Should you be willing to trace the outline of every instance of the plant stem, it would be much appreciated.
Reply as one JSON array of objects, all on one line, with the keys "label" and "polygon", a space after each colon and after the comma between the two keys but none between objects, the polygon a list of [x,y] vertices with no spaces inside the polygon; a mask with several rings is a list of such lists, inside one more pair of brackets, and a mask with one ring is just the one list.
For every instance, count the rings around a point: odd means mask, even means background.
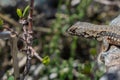
[{"label": "plant stem", "polygon": [[10,41],[11,43],[11,54],[13,58],[13,64],[14,72],[15,80],[18,80],[20,76],[19,71],[18,63],[17,52],[18,52],[17,47],[17,37],[11,37]]},{"label": "plant stem", "polygon": [[33,25],[32,21],[33,9],[34,0],[31,0],[30,3],[30,7],[29,20],[29,25],[28,29],[31,33],[32,31],[32,23]]}]

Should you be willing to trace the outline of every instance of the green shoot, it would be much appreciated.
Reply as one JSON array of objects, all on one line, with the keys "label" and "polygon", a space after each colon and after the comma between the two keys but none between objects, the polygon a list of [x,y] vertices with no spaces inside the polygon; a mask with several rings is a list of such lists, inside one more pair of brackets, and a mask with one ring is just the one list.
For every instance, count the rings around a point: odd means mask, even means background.
[{"label": "green shoot", "polygon": [[16,11],[18,16],[20,17],[18,18],[22,18],[23,17],[22,10],[18,8]]},{"label": "green shoot", "polygon": [[50,61],[50,58],[47,56],[43,58],[42,62],[44,65],[48,65]]}]

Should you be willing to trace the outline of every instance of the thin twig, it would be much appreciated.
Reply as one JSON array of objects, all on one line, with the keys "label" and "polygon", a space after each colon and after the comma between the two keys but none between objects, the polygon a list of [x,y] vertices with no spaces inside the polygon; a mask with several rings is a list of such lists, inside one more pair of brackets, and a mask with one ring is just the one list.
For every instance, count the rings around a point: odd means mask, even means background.
[{"label": "thin twig", "polygon": [[33,31],[34,30],[38,32],[51,33],[52,33],[52,30],[49,28],[47,28],[39,26],[37,27],[33,27]]},{"label": "thin twig", "polygon": [[6,15],[4,13],[4,16],[1,12],[0,14],[0,18],[9,23],[13,25],[14,26],[19,26],[19,24],[17,22]]},{"label": "thin twig", "polygon": [[33,22],[32,21],[33,9],[34,0],[30,0],[30,13],[28,18],[29,20],[29,25],[28,29],[31,33],[32,29],[32,26]]},{"label": "thin twig", "polygon": [[[25,78],[25,77],[28,73],[30,69],[32,56],[32,49],[31,51],[32,43],[32,38],[33,40],[32,32],[33,34],[32,26],[32,22],[33,8],[34,0],[30,0],[30,10],[29,14],[28,19],[21,19],[21,23],[23,26],[22,27],[23,31],[22,35],[21,39],[22,38],[25,44],[25,47],[24,52],[26,53],[27,57],[26,63],[25,66],[24,71],[22,75],[21,80]],[[28,26],[27,24],[28,22]]]},{"label": "thin twig", "polygon": [[14,73],[15,80],[19,80],[20,75],[19,74],[18,60],[17,55],[18,50],[17,49],[17,37],[11,37],[10,41],[11,43],[11,54],[13,59],[13,63]]}]

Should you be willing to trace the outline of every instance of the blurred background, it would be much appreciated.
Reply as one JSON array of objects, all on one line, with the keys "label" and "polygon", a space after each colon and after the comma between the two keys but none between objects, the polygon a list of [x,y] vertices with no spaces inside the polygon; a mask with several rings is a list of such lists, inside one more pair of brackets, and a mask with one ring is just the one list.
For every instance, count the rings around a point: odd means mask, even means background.
[{"label": "blurred background", "polygon": [[[32,63],[29,75],[27,76],[27,80],[98,80],[102,76],[105,71],[105,69],[104,65],[98,65],[97,62],[97,56],[100,51],[99,48],[100,48],[100,44],[95,40],[91,40],[82,38],[80,38],[73,36],[68,36],[66,32],[67,29],[76,22],[79,21],[83,21],[92,23],[97,24],[108,24],[109,26],[109,22],[117,16],[119,15],[120,11],[120,0],[35,0],[34,7],[33,21],[34,31],[34,37],[33,46],[35,50],[39,53],[39,55],[43,57],[47,55],[51,58],[50,64],[46,66],[41,63],[35,58],[32,59]],[[16,13],[16,9],[19,8],[24,9],[28,4],[28,0],[0,0],[0,18],[4,20],[6,23],[10,24],[12,28],[20,27],[18,23],[18,19],[19,19]],[[10,53],[10,49],[9,40],[0,40],[0,80],[2,80],[5,78],[5,74],[12,69],[12,58]],[[22,73],[24,66],[25,62],[24,57],[25,55],[21,53],[17,53],[22,66],[21,65],[20,70]],[[21,45],[19,41],[18,44],[18,49]]]}]

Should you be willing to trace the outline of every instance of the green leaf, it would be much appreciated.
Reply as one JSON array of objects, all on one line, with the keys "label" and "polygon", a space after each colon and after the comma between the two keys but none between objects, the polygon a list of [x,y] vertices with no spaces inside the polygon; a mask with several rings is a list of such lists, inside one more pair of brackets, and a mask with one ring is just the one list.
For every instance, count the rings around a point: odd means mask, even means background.
[{"label": "green leaf", "polygon": [[18,8],[16,12],[18,13],[16,14],[20,17],[19,18],[23,17],[22,10]]},{"label": "green leaf", "polygon": [[42,62],[44,65],[48,65],[50,62],[50,58],[47,56],[43,58]]},{"label": "green leaf", "polygon": [[27,17],[29,13],[30,6],[29,5],[27,6],[26,7],[23,12],[23,17]]},{"label": "green leaf", "polygon": [[89,51],[91,55],[95,56],[97,54],[97,50],[95,48],[91,48]]},{"label": "green leaf", "polygon": [[89,74],[91,71],[91,64],[90,63],[86,63],[84,67],[83,72],[85,74]]},{"label": "green leaf", "polygon": [[3,20],[0,19],[0,26],[4,25],[3,24]]},{"label": "green leaf", "polygon": [[3,30],[3,25],[2,27],[3,23],[3,20],[0,19],[0,30]]},{"label": "green leaf", "polygon": [[7,79],[10,80],[14,80],[14,78],[15,77],[11,76]]}]

